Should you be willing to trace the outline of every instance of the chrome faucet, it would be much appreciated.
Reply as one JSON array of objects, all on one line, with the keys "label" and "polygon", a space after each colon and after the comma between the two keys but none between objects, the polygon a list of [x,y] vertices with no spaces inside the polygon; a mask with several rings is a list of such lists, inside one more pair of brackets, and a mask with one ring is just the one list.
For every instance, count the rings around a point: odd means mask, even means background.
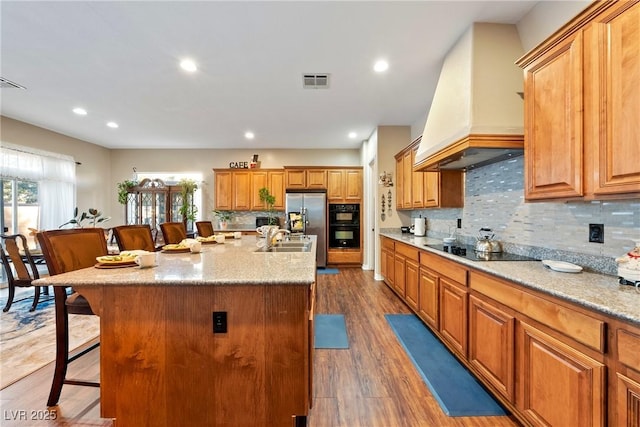
[{"label": "chrome faucet", "polygon": [[285,234],[290,235],[290,231],[286,229],[281,229],[273,227],[270,227],[267,232],[265,237],[266,239],[266,249],[272,248],[274,240],[276,239],[279,234]]}]

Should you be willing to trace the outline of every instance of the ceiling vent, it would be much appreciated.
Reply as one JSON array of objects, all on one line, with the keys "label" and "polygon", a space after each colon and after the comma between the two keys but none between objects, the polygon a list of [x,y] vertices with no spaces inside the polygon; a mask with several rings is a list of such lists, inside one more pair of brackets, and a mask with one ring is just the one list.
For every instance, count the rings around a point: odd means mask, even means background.
[{"label": "ceiling vent", "polygon": [[303,88],[308,89],[325,89],[329,88],[329,74],[303,74]]},{"label": "ceiling vent", "polygon": [[26,89],[26,87],[20,85],[5,78],[1,77],[0,78],[0,88],[9,88]]}]

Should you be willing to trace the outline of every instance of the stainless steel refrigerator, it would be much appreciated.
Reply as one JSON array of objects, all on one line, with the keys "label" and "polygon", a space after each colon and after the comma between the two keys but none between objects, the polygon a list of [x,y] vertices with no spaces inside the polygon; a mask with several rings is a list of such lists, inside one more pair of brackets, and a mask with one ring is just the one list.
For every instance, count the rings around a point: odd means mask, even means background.
[{"label": "stainless steel refrigerator", "polygon": [[287,227],[293,234],[300,233],[317,236],[317,246],[316,261],[318,267],[326,267],[327,255],[327,200],[325,191],[316,192],[287,190],[285,204]]}]

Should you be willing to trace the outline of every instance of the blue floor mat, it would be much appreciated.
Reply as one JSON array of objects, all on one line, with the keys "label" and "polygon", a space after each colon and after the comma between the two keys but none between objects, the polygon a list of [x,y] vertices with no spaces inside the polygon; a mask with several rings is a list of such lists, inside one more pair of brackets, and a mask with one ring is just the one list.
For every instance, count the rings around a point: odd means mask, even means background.
[{"label": "blue floor mat", "polygon": [[314,318],[314,331],[315,329],[314,346],[317,349],[348,349],[349,345],[344,316],[343,314],[316,314]]},{"label": "blue floor mat", "polygon": [[385,316],[410,358],[446,414],[453,417],[462,416],[498,416],[507,414],[503,407],[495,400],[473,376],[448,350],[415,315],[399,314],[386,314]]},{"label": "blue floor mat", "polygon": [[338,274],[339,272],[339,270],[335,268],[318,268],[317,271],[318,274]]}]

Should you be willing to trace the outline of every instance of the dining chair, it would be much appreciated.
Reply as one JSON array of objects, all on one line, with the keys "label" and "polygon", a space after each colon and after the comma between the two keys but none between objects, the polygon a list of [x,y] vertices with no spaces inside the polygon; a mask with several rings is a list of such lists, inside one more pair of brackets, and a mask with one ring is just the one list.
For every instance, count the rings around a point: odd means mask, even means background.
[{"label": "dining chair", "polygon": [[144,250],[152,252],[156,250],[150,226],[147,224],[140,224],[136,225],[127,225],[117,226],[112,229],[117,244],[120,251],[127,250]]},{"label": "dining chair", "polygon": [[214,233],[213,225],[211,221],[198,221],[195,223],[197,230],[198,236],[203,237],[208,237],[213,235]]},{"label": "dining chair", "polygon": [[160,228],[163,236],[164,244],[176,244],[187,238],[186,228],[183,222],[166,222],[160,224]]},{"label": "dining chair", "polygon": [[[75,229],[62,229],[38,232],[37,235],[50,275],[56,275],[96,265],[96,257],[107,255],[108,251],[103,228],[77,228]],[[100,387],[99,382],[65,378],[68,364],[89,352],[98,346],[99,342],[92,345],[72,355],[69,354],[69,314],[88,315],[94,315],[93,311],[84,297],[72,290],[68,296],[66,287],[60,286],[54,286],[56,330],[56,357],[54,375],[47,405],[52,407],[57,404],[64,384]]]},{"label": "dining chair", "polygon": [[[9,311],[15,297],[15,287],[32,287],[32,281],[39,278],[39,273],[35,262],[29,250],[27,240],[25,236],[21,234],[15,234],[13,235],[0,235],[4,245],[0,250],[1,261],[7,276],[8,294],[8,298],[5,306],[3,312]],[[34,285],[34,297],[33,302],[29,311],[33,313],[40,299],[41,287]],[[22,247],[23,253],[20,252]]]}]

